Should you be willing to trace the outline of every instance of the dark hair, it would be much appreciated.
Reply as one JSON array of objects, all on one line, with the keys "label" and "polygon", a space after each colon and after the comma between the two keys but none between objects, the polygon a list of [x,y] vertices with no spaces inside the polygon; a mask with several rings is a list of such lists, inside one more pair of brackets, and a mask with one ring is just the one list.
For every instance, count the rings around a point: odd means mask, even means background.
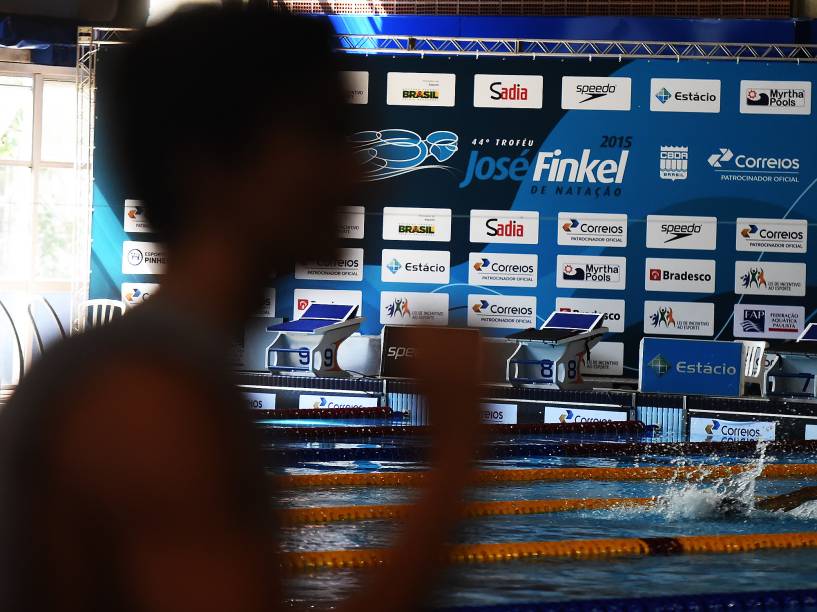
[{"label": "dark hair", "polygon": [[114,76],[107,107],[112,160],[128,196],[143,199],[148,219],[162,240],[173,242],[182,233],[189,203],[181,179],[183,169],[196,171],[196,163],[246,164],[263,137],[278,124],[314,132],[326,138],[343,134],[341,90],[332,49],[332,31],[326,20],[296,16],[263,8],[200,7],[181,10],[157,25],[145,29],[113,59]]}]

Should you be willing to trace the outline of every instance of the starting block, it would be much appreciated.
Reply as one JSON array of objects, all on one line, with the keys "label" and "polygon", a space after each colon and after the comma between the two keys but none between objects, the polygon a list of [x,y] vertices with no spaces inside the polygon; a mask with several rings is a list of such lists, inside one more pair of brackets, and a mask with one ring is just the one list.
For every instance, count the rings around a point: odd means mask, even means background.
[{"label": "starting block", "polygon": [[517,347],[507,362],[506,380],[513,385],[533,385],[561,389],[580,389],[588,387],[581,375],[581,367],[589,357],[590,351],[609,330],[603,326],[603,315],[595,313],[580,313],[555,311],[551,314],[540,329],[530,328],[512,335],[508,339],[517,341]]},{"label": "starting block", "polygon": [[349,337],[359,329],[364,318],[357,316],[358,306],[327,304],[311,304],[299,319],[267,327],[267,332],[276,332],[277,336],[267,348],[266,363],[268,370],[275,372],[285,372],[290,374],[321,377],[348,377],[349,373],[339,368],[337,359],[339,346]]}]

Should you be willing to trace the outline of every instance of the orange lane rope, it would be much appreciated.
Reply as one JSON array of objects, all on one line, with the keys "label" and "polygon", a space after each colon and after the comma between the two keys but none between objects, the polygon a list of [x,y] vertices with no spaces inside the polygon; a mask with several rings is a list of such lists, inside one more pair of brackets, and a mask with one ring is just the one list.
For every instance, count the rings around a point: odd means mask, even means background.
[{"label": "orange lane rope", "polygon": [[[480,563],[532,559],[567,558],[577,560],[668,554],[733,553],[777,549],[817,548],[817,532],[797,533],[693,536],[657,538],[625,538],[506,543],[496,544],[471,544],[450,546],[444,553],[444,559],[449,563]],[[392,553],[389,549],[358,549],[352,550],[284,553],[279,561],[284,570],[295,571],[336,568],[355,568],[376,567],[388,562]]]},{"label": "orange lane rope", "polygon": [[[560,468],[493,470],[474,470],[471,479],[472,484],[479,485],[516,482],[585,480],[606,481],[641,480],[668,480],[673,478],[696,479],[720,479],[734,476],[751,469],[741,465],[729,466],[705,466],[601,468]],[[273,477],[280,488],[352,486],[378,486],[387,487],[416,486],[422,484],[426,477],[426,471],[411,471],[357,474],[351,473],[339,473],[277,476]],[[764,468],[761,477],[773,479],[800,478],[817,478],[817,464],[771,464]]]},{"label": "orange lane rope", "polygon": [[[594,499],[566,499],[515,501],[471,502],[464,505],[463,516],[469,518],[492,516],[521,515],[588,510],[598,510],[622,507],[651,505],[655,503],[654,498],[608,498]],[[407,505],[368,505],[333,507],[289,508],[282,511],[279,516],[285,525],[294,525],[346,521],[361,521],[379,519],[406,519],[414,506]]]}]

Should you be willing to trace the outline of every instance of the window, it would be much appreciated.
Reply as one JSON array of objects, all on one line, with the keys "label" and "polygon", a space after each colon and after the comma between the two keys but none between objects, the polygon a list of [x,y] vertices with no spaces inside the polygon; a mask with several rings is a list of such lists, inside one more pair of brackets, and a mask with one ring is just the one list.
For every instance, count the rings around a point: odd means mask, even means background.
[{"label": "window", "polygon": [[[77,96],[74,70],[18,64],[0,64],[0,297],[9,309],[24,343],[27,360],[31,357],[32,329],[26,312],[28,304],[38,296],[45,296],[51,301],[66,323],[69,315],[73,283],[88,272],[87,252],[79,242],[80,228],[89,221],[87,205],[79,205],[75,159],[77,151]],[[9,326],[0,313],[0,382],[6,384],[15,380],[18,366]]]}]

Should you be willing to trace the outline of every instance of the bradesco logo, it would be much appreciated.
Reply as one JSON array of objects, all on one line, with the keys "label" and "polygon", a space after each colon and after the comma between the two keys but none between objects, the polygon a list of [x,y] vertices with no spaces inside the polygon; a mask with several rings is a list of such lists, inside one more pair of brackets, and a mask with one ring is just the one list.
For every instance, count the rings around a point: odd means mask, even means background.
[{"label": "bradesco logo", "polygon": [[562,76],[562,85],[561,108],[576,110],[600,110],[629,111],[631,107],[631,79],[624,77],[592,77]]},{"label": "bradesco logo", "polygon": [[382,249],[381,280],[385,282],[423,283],[436,284],[448,284],[450,276],[450,251],[435,251]]},{"label": "bradesco logo", "polygon": [[736,250],[760,252],[766,251],[775,252],[807,252],[807,240],[808,224],[807,220],[782,219],[738,218],[736,222]]},{"label": "bradesco logo", "polygon": [[538,109],[542,108],[543,80],[542,75],[513,75],[475,74],[474,79],[474,95],[473,102],[475,107],[494,108],[517,108]]},{"label": "bradesco logo", "polygon": [[339,249],[334,256],[322,259],[296,264],[294,275],[296,279],[305,280],[324,280],[359,281],[363,279],[363,261],[364,251],[360,248],[351,248],[347,249]]},{"label": "bradesco logo", "polygon": [[716,262],[712,260],[682,259],[647,258],[645,262],[645,290],[650,291],[684,292],[695,293],[715,293],[715,276]]},{"label": "bradesco logo", "polygon": [[740,152],[736,153],[730,148],[720,148],[706,159],[710,167],[719,174],[721,181],[757,182],[762,183],[799,183],[800,159],[796,157],[759,155]]},{"label": "bradesco logo", "polygon": [[627,413],[623,411],[597,410],[572,407],[568,408],[567,407],[545,406],[544,422],[547,424],[560,423],[564,424],[571,423],[619,422],[627,421]]},{"label": "bradesco logo", "polygon": [[528,159],[529,149],[524,149],[519,157],[513,158],[504,156],[496,158],[488,155],[481,156],[476,149],[471,152],[463,181],[459,184],[459,188],[466,188],[474,181],[503,181],[509,179],[519,182],[523,181],[532,169],[531,194],[545,195],[549,185],[556,185],[553,194],[559,196],[616,197],[621,195],[621,185],[624,180],[630,149],[622,149],[617,158],[603,157],[596,157],[589,147],[577,152],[577,157],[562,156],[566,153],[559,147],[550,151],[543,151],[538,153],[533,163]]},{"label": "bradesco logo", "polygon": [[625,300],[611,299],[560,297],[556,299],[555,306],[557,310],[561,312],[591,313],[604,314],[603,324],[613,333],[620,333],[624,331],[625,313]]},{"label": "bradesco logo", "polygon": [[335,304],[357,306],[358,312],[362,312],[362,292],[358,290],[335,290],[313,289],[305,289],[295,288],[293,296],[293,310],[294,318],[298,318],[310,305],[315,303],[324,304]]},{"label": "bradesco logo", "polygon": [[652,78],[650,88],[650,110],[656,112],[681,112],[704,113],[720,113],[721,85],[720,80],[697,79],[678,79]]},{"label": "bradesco logo", "polygon": [[385,207],[383,211],[383,240],[431,241],[448,242],[451,238],[451,225],[452,213],[451,209],[433,208]]},{"label": "bradesco logo", "polygon": [[737,261],[735,269],[735,293],[739,294],[762,295],[776,295],[801,297],[806,295],[806,263],[792,263],[757,261]]},{"label": "bradesco logo", "polygon": [[644,333],[648,334],[710,337],[714,335],[714,303],[679,302],[645,301],[643,321]]},{"label": "bradesco logo", "polygon": [[455,91],[456,75],[443,73],[420,73],[388,72],[387,77],[387,104],[405,106],[436,106],[453,107],[455,103]]},{"label": "bradesco logo", "polygon": [[470,285],[481,286],[536,287],[538,276],[538,255],[498,253],[469,253],[469,276],[468,281]]},{"label": "bradesco logo", "polygon": [[382,292],[380,299],[380,323],[395,325],[448,325],[449,297],[446,293],[392,292]]},{"label": "bradesco logo", "polygon": [[336,396],[332,395],[328,396],[309,394],[303,394],[299,396],[299,409],[353,409],[378,407],[378,397],[353,396]]},{"label": "bradesco logo", "polygon": [[690,441],[701,442],[768,441],[774,441],[776,436],[776,422],[746,421],[742,422],[698,417],[691,417],[690,422]]},{"label": "bradesco logo", "polygon": [[626,259],[622,257],[612,257],[569,255],[557,255],[557,287],[568,288],[587,288],[617,290],[622,290],[626,288]]},{"label": "bradesco logo", "polygon": [[745,80],[740,83],[741,98],[740,105],[740,112],[746,114],[811,115],[811,81],[751,81]]},{"label": "bradesco logo", "polygon": [[536,298],[527,296],[472,295],[468,295],[467,325],[471,327],[481,327],[519,329],[527,329],[536,326]]},{"label": "bradesco logo", "polygon": [[771,338],[788,339],[797,338],[804,327],[805,309],[801,306],[788,306],[745,304],[736,304],[734,308],[733,329],[733,335],[737,338]]},{"label": "bradesco logo", "polygon": [[717,228],[717,217],[691,217],[681,216],[647,215],[647,224],[646,246],[649,248],[666,249],[711,250],[716,250]]},{"label": "bradesco logo", "polygon": [[484,210],[470,210],[470,241],[474,243],[538,244],[539,238],[539,213],[534,211]]},{"label": "bradesco logo", "polygon": [[558,216],[558,245],[580,245],[618,247],[627,247],[627,215],[619,214],[575,213],[560,212]]}]

